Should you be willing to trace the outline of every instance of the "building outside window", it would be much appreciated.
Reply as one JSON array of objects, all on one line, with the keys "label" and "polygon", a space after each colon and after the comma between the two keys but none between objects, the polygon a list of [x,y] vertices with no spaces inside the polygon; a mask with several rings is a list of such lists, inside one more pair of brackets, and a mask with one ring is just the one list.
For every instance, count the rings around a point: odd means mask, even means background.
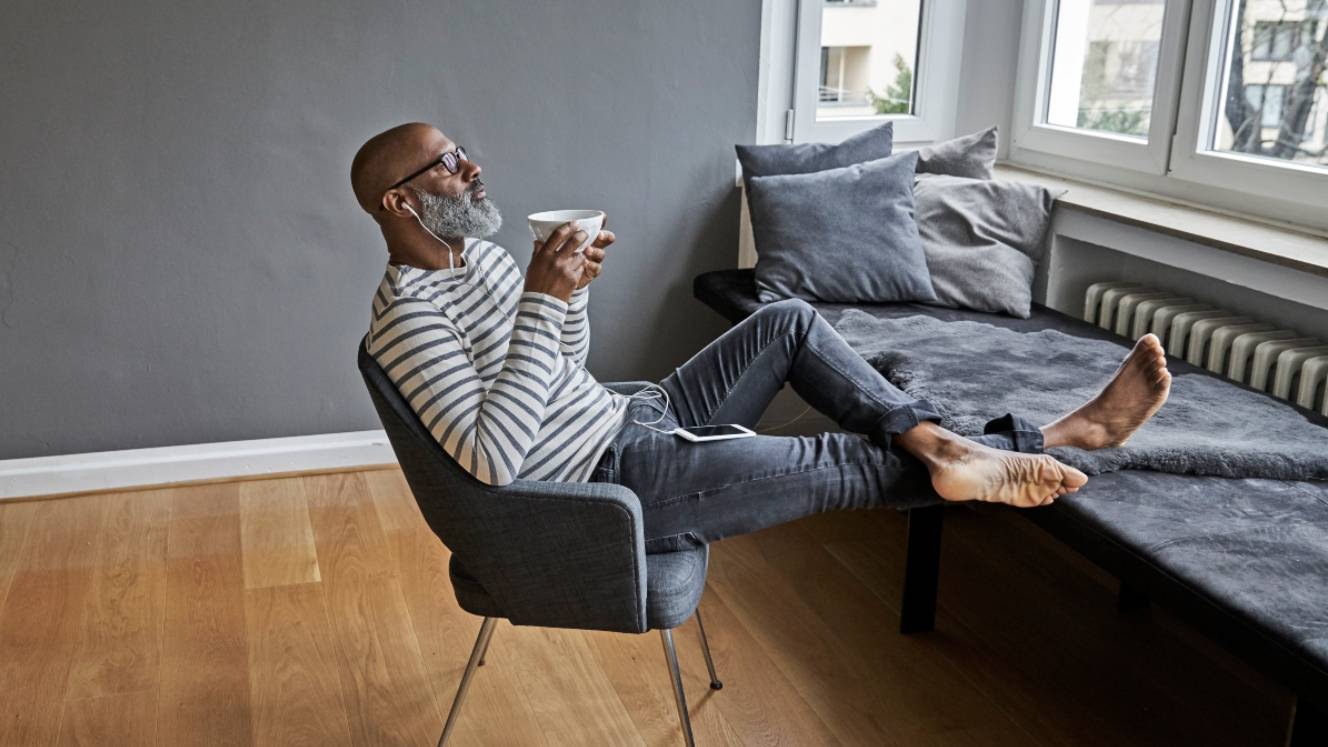
[{"label": "building outside window", "polygon": [[1163,0],[1120,2],[1062,0],[1058,5],[1050,94],[1047,99],[1046,121],[1050,124],[1081,129],[1110,132],[1145,138],[1150,127],[1165,4]]},{"label": "building outside window", "polygon": [[1324,94],[1325,65],[1328,61],[1328,21],[1325,17],[1324,3],[1301,0],[1237,0],[1231,16],[1230,40],[1223,69],[1225,93],[1208,145],[1213,151],[1237,153],[1328,167],[1328,156],[1325,152],[1328,117],[1323,116],[1328,107],[1318,106]]},{"label": "building outside window", "polygon": [[1301,44],[1304,36],[1313,36],[1313,23],[1294,21],[1254,21],[1252,35],[1251,58],[1255,60],[1290,61],[1294,52]]},{"label": "building outside window", "polygon": [[816,119],[864,117],[883,114],[910,114],[914,107],[914,74],[917,69],[919,26],[922,9],[922,0],[826,0],[821,10],[821,64]]}]

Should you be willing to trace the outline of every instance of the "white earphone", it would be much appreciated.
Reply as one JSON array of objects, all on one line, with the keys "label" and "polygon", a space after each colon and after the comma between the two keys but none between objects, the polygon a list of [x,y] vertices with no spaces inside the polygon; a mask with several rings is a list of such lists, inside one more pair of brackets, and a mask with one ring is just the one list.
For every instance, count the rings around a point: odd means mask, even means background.
[{"label": "white earphone", "polygon": [[430,230],[423,222],[418,214],[409,203],[403,201],[403,205],[416,219],[419,224],[427,233],[446,247],[448,251],[449,267],[449,271],[455,271],[453,254],[449,245]]},{"label": "white earphone", "polygon": [[[632,422],[662,433],[671,434],[676,430],[665,430],[653,427],[652,423],[658,423],[663,419],[668,410],[669,399],[667,390],[657,384],[652,383],[633,394],[629,395],[629,399],[639,398],[643,400],[649,399],[658,400],[661,393],[663,396],[664,404],[664,413],[661,413],[660,417],[647,423],[639,420],[633,420]],[[783,428],[798,421],[812,408],[809,404],[799,415],[783,423],[765,428],[754,429],[756,433],[764,433]],[[649,390],[649,387],[654,387],[659,391]]]},{"label": "white earphone", "polygon": [[[653,427],[652,423],[657,423],[663,420],[668,411],[668,403],[669,399],[667,391],[657,384],[651,383],[627,397],[628,399],[657,400],[663,395],[664,405],[663,410],[658,418],[647,423],[640,420],[633,420],[632,422],[662,433],[673,434],[674,430],[665,430]],[[657,391],[648,389],[653,386]]]}]

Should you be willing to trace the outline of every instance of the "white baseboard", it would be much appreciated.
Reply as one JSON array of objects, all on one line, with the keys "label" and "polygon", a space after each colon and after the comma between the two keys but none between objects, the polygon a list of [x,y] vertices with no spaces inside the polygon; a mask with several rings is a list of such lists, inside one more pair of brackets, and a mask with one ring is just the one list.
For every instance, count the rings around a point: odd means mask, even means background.
[{"label": "white baseboard", "polygon": [[366,431],[101,452],[7,460],[0,460],[0,500],[133,488],[290,472],[347,469],[396,463],[396,459],[383,429]]}]

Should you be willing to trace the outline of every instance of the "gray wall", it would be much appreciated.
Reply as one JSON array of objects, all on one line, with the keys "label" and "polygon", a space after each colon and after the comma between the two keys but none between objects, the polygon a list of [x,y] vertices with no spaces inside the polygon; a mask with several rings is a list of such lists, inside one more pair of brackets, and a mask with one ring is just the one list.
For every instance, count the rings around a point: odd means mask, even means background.
[{"label": "gray wall", "polygon": [[995,124],[999,125],[998,158],[1008,158],[1020,32],[1023,4],[1022,0],[982,0],[966,4],[965,32],[961,68],[961,90],[956,112],[955,133],[962,134],[977,131]]},{"label": "gray wall", "polygon": [[524,215],[539,209],[592,207],[606,210],[619,239],[591,291],[592,371],[601,380],[662,377],[728,326],[690,297],[691,279],[701,271],[735,266],[738,208],[732,145],[754,137],[761,2],[583,0],[555,2],[218,2],[129,0],[71,4],[10,0],[0,30],[0,155],[0,459],[379,428],[354,364],[354,346],[368,325],[370,297],[386,261],[380,235],[353,202],[346,175],[352,153],[367,136],[404,120],[434,121],[478,160],[506,224],[496,238],[525,268],[531,251]]}]

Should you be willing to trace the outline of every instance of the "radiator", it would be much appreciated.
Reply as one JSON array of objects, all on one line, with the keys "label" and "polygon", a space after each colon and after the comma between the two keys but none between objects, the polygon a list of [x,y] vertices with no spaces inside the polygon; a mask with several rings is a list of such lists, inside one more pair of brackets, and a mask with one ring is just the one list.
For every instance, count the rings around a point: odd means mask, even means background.
[{"label": "radiator", "polygon": [[1091,284],[1085,294],[1083,319],[1134,341],[1150,331],[1159,337],[1168,354],[1257,389],[1328,415],[1328,342],[1164,290],[1137,283],[1116,281]]}]

